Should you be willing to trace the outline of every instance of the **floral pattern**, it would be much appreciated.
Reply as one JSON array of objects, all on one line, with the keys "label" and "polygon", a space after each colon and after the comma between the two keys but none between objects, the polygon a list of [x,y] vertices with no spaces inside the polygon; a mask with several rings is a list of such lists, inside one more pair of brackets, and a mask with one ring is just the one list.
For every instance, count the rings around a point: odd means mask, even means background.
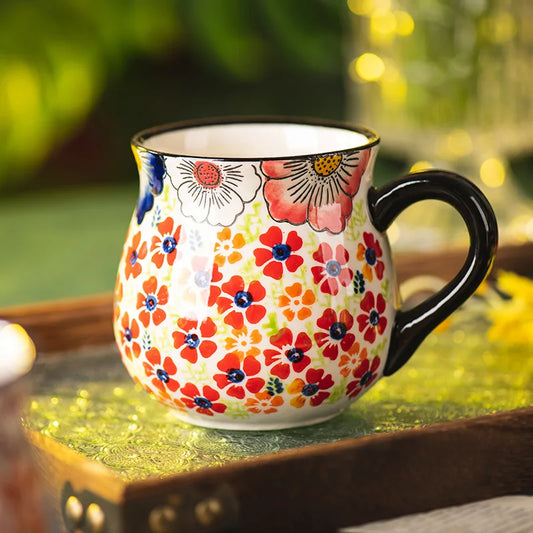
[{"label": "floral pattern", "polygon": [[306,372],[305,379],[297,378],[288,386],[288,393],[295,396],[290,400],[290,404],[297,408],[302,408],[309,400],[309,404],[314,407],[318,406],[331,395],[327,390],[333,387],[334,383],[331,374],[325,375],[324,369],[310,369]]},{"label": "floral pattern", "polygon": [[246,289],[243,278],[237,275],[231,277],[230,280],[222,285],[222,290],[223,294],[217,300],[218,312],[224,315],[224,322],[237,330],[243,327],[245,319],[252,324],[256,324],[266,315],[266,308],[258,303],[263,300],[266,294],[265,287],[258,281],[254,279]]},{"label": "floral pattern", "polygon": [[279,297],[278,304],[284,316],[289,322],[296,318],[299,320],[304,320],[310,317],[312,314],[311,306],[315,303],[316,299],[314,292],[310,289],[304,289],[301,283],[295,283],[286,287],[285,288],[285,293]]},{"label": "floral pattern", "polygon": [[270,371],[273,375],[285,380],[290,373],[291,369],[298,373],[302,372],[311,362],[310,358],[306,353],[312,348],[312,341],[306,333],[300,332],[293,340],[293,333],[289,328],[284,328],[275,335],[270,338],[271,344],[276,348],[264,350],[265,364],[270,367]]},{"label": "floral pattern", "polygon": [[164,221],[159,223],[157,227],[158,233],[152,237],[151,251],[154,252],[151,259],[154,264],[160,269],[165,260],[169,266],[173,265],[177,255],[177,244],[180,239],[181,226],[177,225],[174,227],[175,223],[171,217],[167,217]]},{"label": "floral pattern", "polygon": [[205,415],[212,416],[216,413],[224,413],[227,407],[226,405],[216,400],[220,400],[220,393],[216,390],[208,385],[204,385],[201,392],[195,384],[187,383],[181,390],[182,395],[181,402],[190,409],[193,409],[200,414]]},{"label": "floral pattern", "polygon": [[380,258],[384,255],[379,242],[375,238],[373,234],[368,232],[363,232],[363,243],[359,242],[357,250],[357,259],[364,262],[362,269],[362,273],[365,279],[371,282],[375,274],[378,280],[383,280],[384,264]]},{"label": "floral pattern", "polygon": [[218,329],[212,319],[208,318],[198,323],[198,320],[192,320],[184,318],[179,318],[177,322],[178,329],[172,333],[174,345],[181,357],[191,363],[197,363],[199,355],[204,358],[208,358],[214,354],[217,348],[216,344],[212,339]]},{"label": "floral pattern", "polygon": [[347,393],[350,398],[354,398],[361,394],[362,390],[371,386],[378,376],[377,372],[381,362],[380,358],[376,355],[370,363],[368,359],[364,359],[354,371],[352,376],[356,379],[347,384]]},{"label": "floral pattern", "polygon": [[157,348],[152,348],[146,352],[146,360],[143,364],[146,376],[151,379],[151,384],[161,391],[165,391],[167,389],[174,392],[179,388],[179,384],[174,377],[177,372],[177,368],[174,362],[170,356],[166,356],[162,359],[160,352]]},{"label": "floral pattern", "polygon": [[244,210],[246,204],[254,199],[261,184],[260,178],[254,173],[248,173],[245,177],[241,165],[189,159],[184,159],[179,162],[176,168],[176,173],[171,173],[171,181],[177,192],[182,214],[198,222],[205,222],[214,226],[230,226]]},{"label": "floral pattern", "polygon": [[[257,427],[278,427],[276,420],[295,420],[294,411],[310,419],[331,417],[365,391],[382,375],[388,346],[387,339],[394,320],[394,284],[384,236],[377,232],[360,212],[351,217],[354,198],[365,198],[368,185],[362,179],[369,157],[365,151],[283,161],[244,162],[212,161],[150,154],[142,151],[137,154],[145,203],[140,202],[134,214],[121,259],[115,291],[114,327],[117,343],[125,365],[135,380],[162,402],[177,409],[185,419],[207,425],[235,427],[257,419]],[[304,173],[311,176],[312,191],[304,187]]]},{"label": "floral pattern", "polygon": [[290,231],[285,239],[280,228],[276,226],[272,226],[268,231],[259,236],[260,241],[266,248],[259,247],[254,250],[255,261],[257,266],[263,267],[263,273],[267,276],[280,280],[283,274],[283,266],[285,266],[289,272],[294,272],[303,264],[303,257],[294,253],[302,247],[303,242],[296,231]]},{"label": "floral pattern", "polygon": [[246,392],[257,393],[262,389],[265,383],[265,379],[255,376],[261,371],[261,365],[257,359],[251,356],[247,356],[241,361],[237,355],[230,353],[225,356],[217,365],[218,369],[223,373],[214,375],[214,379],[220,389],[228,387],[227,391],[227,395],[241,399],[245,397]]},{"label": "floral pattern", "polygon": [[136,211],[136,220],[138,224],[141,224],[147,212],[153,208],[155,196],[160,195],[163,189],[163,181],[166,174],[166,168],[164,156],[136,148],[132,148],[136,160],[140,176],[141,185],[140,194]]},{"label": "floral pattern", "polygon": [[344,230],[352,211],[352,199],[358,192],[362,176],[367,166],[370,154],[369,150],[321,155],[304,159],[284,161],[266,161],[261,164],[261,169],[267,179],[264,189],[264,195],[269,207],[269,213],[274,220],[300,225],[306,222],[316,231],[328,230],[332,233],[339,233]]},{"label": "floral pattern", "polygon": [[340,352],[345,352],[349,351],[355,341],[355,335],[350,331],[354,323],[352,315],[345,309],[338,314],[334,309],[328,307],[317,321],[317,327],[323,330],[314,334],[318,347],[322,348],[322,352],[324,356],[332,360],[336,360]]},{"label": "floral pattern", "polygon": [[357,319],[359,326],[359,331],[364,333],[364,340],[370,343],[374,343],[378,334],[381,335],[383,334],[387,325],[387,318],[383,315],[386,308],[386,303],[382,294],[378,294],[377,299],[372,292],[367,292],[360,304],[360,307],[363,312],[358,315]]},{"label": "floral pattern", "polygon": [[123,347],[123,353],[130,361],[134,358],[138,358],[141,352],[141,348],[138,341],[140,332],[140,329],[137,320],[129,318],[128,312],[125,312],[121,320],[120,341]]},{"label": "floral pattern", "polygon": [[311,269],[314,281],[320,288],[320,292],[336,295],[339,291],[339,285],[346,287],[352,282],[353,274],[352,270],[347,266],[349,259],[349,254],[345,247],[339,244],[336,248],[334,254],[332,247],[327,243],[321,243],[318,249],[312,256],[314,260],[320,264],[320,266],[313,266]]},{"label": "floral pattern", "polygon": [[144,240],[141,244],[141,232],[139,231],[134,236],[132,240],[131,245],[127,247],[125,262],[125,274],[127,280],[131,276],[135,278],[141,274],[142,270],[142,260],[147,256],[147,244]]},{"label": "floral pattern", "polygon": [[156,276],[151,276],[148,280],[144,282],[142,286],[143,290],[137,294],[137,309],[140,309],[139,315],[139,319],[146,328],[152,320],[155,326],[161,324],[166,317],[166,313],[163,308],[168,301],[168,289],[166,285],[158,286],[158,282]]},{"label": "floral pattern", "polygon": [[232,234],[231,229],[226,227],[217,234],[217,241],[214,248],[215,256],[215,262],[218,266],[223,267],[227,261],[230,264],[234,264],[242,259],[242,254],[240,251],[246,243],[242,233],[238,233]]}]

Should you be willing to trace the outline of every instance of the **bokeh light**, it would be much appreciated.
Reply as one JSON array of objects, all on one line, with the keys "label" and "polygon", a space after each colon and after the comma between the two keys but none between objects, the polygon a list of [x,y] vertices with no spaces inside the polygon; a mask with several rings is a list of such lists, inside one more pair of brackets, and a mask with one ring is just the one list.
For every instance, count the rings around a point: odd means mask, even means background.
[{"label": "bokeh light", "polygon": [[349,71],[353,70],[360,79],[366,81],[374,81],[379,79],[385,71],[385,63],[379,56],[373,53],[363,53],[362,55],[355,59]]},{"label": "bokeh light", "polygon": [[480,177],[483,183],[488,187],[493,188],[497,188],[502,186],[505,180],[506,174],[505,166],[501,159],[495,157],[484,160],[480,167]]}]

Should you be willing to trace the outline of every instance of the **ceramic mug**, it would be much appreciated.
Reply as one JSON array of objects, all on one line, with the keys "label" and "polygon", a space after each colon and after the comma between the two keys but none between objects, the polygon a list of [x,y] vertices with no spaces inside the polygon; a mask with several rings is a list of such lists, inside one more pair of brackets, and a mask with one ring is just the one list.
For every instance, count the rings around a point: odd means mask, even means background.
[{"label": "ceramic mug", "polygon": [[[377,189],[372,186],[372,170],[380,138],[371,130],[330,123],[257,120],[176,124],[143,131],[133,138],[132,147],[140,174],[140,197],[129,228],[118,272],[114,309],[114,331],[122,360],[133,379],[162,402],[176,409],[178,418],[197,425],[233,429],[275,429],[311,424],[332,418],[367,391],[379,378],[392,374],[403,365],[430,331],[469,297],[485,277],[493,261],[497,240],[496,220],[490,205],[476,186],[456,174],[434,170],[411,174]],[[468,256],[460,272],[441,291],[411,310],[402,311],[386,231],[396,216],[411,203],[426,199],[442,200],[457,209],[465,221],[471,240]]]}]

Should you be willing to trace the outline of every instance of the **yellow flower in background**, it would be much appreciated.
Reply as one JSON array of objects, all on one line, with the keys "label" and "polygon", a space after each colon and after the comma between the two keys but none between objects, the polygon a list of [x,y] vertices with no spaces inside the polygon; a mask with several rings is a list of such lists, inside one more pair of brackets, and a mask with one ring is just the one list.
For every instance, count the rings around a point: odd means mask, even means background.
[{"label": "yellow flower in background", "polygon": [[533,280],[518,275],[514,273],[501,271],[497,276],[497,287],[510,298],[502,299],[497,302],[492,302],[492,307],[486,314],[492,323],[487,334],[490,341],[500,341],[512,345],[526,345],[533,346]]}]

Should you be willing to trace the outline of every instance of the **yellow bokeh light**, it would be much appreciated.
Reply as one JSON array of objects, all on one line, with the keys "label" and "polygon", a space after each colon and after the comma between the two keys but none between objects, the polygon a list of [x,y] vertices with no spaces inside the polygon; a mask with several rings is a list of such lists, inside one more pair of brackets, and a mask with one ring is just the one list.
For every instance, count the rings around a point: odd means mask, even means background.
[{"label": "yellow bokeh light", "polygon": [[420,172],[426,170],[432,169],[433,167],[432,163],[428,161],[423,160],[415,162],[412,166],[411,165],[410,172]]},{"label": "yellow bokeh light", "polygon": [[350,11],[355,14],[362,16],[369,15],[374,8],[374,0],[347,0],[347,4]]},{"label": "yellow bokeh light", "polygon": [[404,11],[398,11],[394,14],[396,21],[396,34],[403,36],[407,36],[413,33],[414,29],[414,20],[408,12]]},{"label": "yellow bokeh light", "polygon": [[480,178],[485,185],[492,188],[498,188],[504,184],[506,171],[504,163],[498,158],[493,157],[486,160],[481,164],[480,171]]},{"label": "yellow bokeh light", "polygon": [[466,130],[460,129],[454,129],[446,136],[445,141],[446,150],[448,154],[453,157],[463,157],[469,155],[473,149],[473,144],[471,136]]},{"label": "yellow bokeh light", "polygon": [[374,81],[379,79],[383,74],[385,70],[385,65],[383,60],[375,54],[371,53],[364,53],[353,61],[353,69],[359,78],[365,81]]},{"label": "yellow bokeh light", "polygon": [[369,34],[370,42],[376,45],[390,45],[396,36],[396,26],[397,22],[394,13],[388,10],[376,9],[370,16]]}]

